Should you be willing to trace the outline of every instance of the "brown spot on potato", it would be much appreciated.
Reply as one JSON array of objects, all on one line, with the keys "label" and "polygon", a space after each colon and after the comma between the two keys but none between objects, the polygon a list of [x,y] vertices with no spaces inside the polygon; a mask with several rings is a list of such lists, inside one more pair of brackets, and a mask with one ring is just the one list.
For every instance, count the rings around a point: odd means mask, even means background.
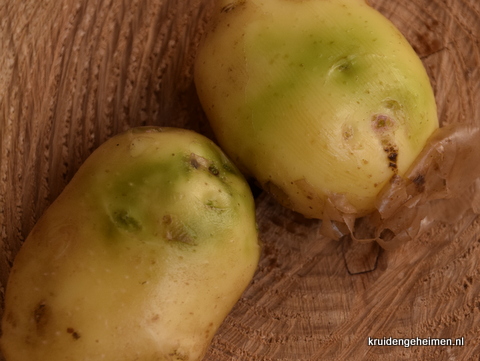
[{"label": "brown spot on potato", "polygon": [[[17,326],[17,322],[15,317],[13,313],[8,311],[4,317],[4,321],[11,325],[14,328],[18,327]],[[2,328],[0,328],[0,337],[2,337]]]},{"label": "brown spot on potato", "polygon": [[205,337],[207,340],[210,339],[210,338],[213,334],[214,329],[214,325],[211,321],[205,331]]},{"label": "brown spot on potato", "polygon": [[393,99],[387,99],[383,101],[383,103],[385,107],[394,111],[397,111],[401,109],[401,106],[399,102]]},{"label": "brown spot on potato", "polygon": [[398,172],[397,162],[398,156],[398,151],[396,146],[391,144],[387,144],[383,149],[387,153],[388,165],[390,169],[396,173]]},{"label": "brown spot on potato", "polygon": [[66,331],[67,331],[67,333],[71,334],[73,339],[76,340],[80,339],[81,336],[80,335],[74,328],[70,327],[68,327]]},{"label": "brown spot on potato", "polygon": [[354,136],[354,132],[355,134],[354,128],[349,124],[343,124],[342,127],[342,136],[344,141],[348,141],[352,139]]},{"label": "brown spot on potato", "polygon": [[205,158],[191,152],[189,160],[191,166],[195,169],[197,169],[208,166],[208,162]]},{"label": "brown spot on potato", "polygon": [[177,350],[173,350],[173,352],[169,353],[169,355],[172,359],[172,361],[188,361],[189,359],[189,355],[182,352],[176,349]]},{"label": "brown spot on potato", "polygon": [[49,310],[45,302],[44,301],[40,301],[35,308],[33,314],[34,319],[36,327],[37,333],[42,333],[48,323],[49,319]]},{"label": "brown spot on potato", "polygon": [[201,170],[203,169],[207,169],[210,173],[211,174],[217,177],[220,173],[219,169],[214,165],[212,161],[208,159],[194,153],[191,153],[189,157],[189,162],[192,168]]},{"label": "brown spot on potato", "polygon": [[383,114],[374,114],[372,118],[372,128],[377,132],[382,132],[382,133],[390,130],[395,126],[395,122],[392,118],[387,115]]},{"label": "brown spot on potato", "polygon": [[376,114],[372,116],[371,124],[374,131],[379,137],[384,151],[387,155],[388,167],[395,173],[399,172],[397,168],[398,154],[398,148],[392,141],[392,136],[394,132],[396,127],[396,123],[394,119],[387,115],[383,114]]},{"label": "brown spot on potato", "polygon": [[389,160],[393,161],[391,162],[396,162],[398,154],[396,151],[391,151],[393,152],[389,152],[388,156]]},{"label": "brown spot on potato", "polygon": [[219,175],[219,171],[218,168],[214,167],[216,166],[212,164],[213,165],[210,165],[208,169],[211,174],[215,176],[218,176]]}]

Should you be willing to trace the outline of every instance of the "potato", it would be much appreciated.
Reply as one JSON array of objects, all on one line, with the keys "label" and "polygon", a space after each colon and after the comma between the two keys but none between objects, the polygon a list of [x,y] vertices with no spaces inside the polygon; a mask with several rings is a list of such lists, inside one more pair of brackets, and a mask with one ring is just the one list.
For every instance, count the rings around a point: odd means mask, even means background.
[{"label": "potato", "polygon": [[245,179],[214,143],[195,132],[171,128],[146,127],[133,129],[112,138],[98,148],[85,162],[61,194],[43,215],[29,235],[15,260],[7,286],[1,346],[7,361],[97,361],[104,360],[119,361],[200,360],[206,351],[217,329],[250,282],[258,262],[260,249],[258,241],[253,198]]},{"label": "potato", "polygon": [[362,0],[233,0],[219,2],[198,52],[195,67],[195,82],[200,100],[221,147],[246,175],[252,176],[284,205],[311,218],[329,218],[336,212],[331,212],[332,207],[359,217],[374,211],[376,196],[393,176],[403,176],[439,125],[433,90],[422,62],[404,37],[389,20]]}]

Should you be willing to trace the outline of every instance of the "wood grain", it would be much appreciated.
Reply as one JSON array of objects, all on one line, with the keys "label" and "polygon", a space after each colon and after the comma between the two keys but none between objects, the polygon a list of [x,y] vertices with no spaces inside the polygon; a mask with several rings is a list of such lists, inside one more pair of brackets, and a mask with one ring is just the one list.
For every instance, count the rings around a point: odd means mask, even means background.
[{"label": "wood grain", "polygon": [[[212,10],[213,0],[170,1],[166,0],[0,0],[0,274],[2,305],[5,284],[15,255],[38,218],[62,190],[88,155],[110,136],[132,126],[152,124],[185,127],[213,137],[197,99],[192,78],[192,67],[196,48]],[[374,246],[358,249],[319,236],[320,221],[306,219],[281,207],[266,194],[257,196],[257,215],[263,246],[262,258],[253,282],[227,318],[214,339],[205,360],[212,361],[243,360],[480,360],[480,218],[471,211],[452,223],[454,203],[470,201],[461,197],[442,208],[438,220],[419,238],[394,251],[386,251]],[[412,44],[425,64],[435,90],[442,125],[459,123],[480,125],[480,3],[476,0],[370,0],[371,4],[394,22]],[[435,338],[464,338],[465,346],[393,346],[373,347],[368,345],[368,337]]]}]

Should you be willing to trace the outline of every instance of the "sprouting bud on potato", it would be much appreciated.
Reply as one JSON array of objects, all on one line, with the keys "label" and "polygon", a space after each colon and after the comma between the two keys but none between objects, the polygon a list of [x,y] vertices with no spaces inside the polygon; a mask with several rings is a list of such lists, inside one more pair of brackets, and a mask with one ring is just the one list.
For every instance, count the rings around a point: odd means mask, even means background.
[{"label": "sprouting bud on potato", "polygon": [[1,347],[7,361],[156,361],[161,360],[192,361],[201,359],[217,329],[249,283],[258,263],[259,251],[253,198],[248,185],[237,169],[213,142],[195,132],[170,128],[146,127],[134,129],[113,137],[97,149],[85,162],[61,194],[42,216],[26,240],[16,259],[7,285],[5,310],[2,326]]},{"label": "sprouting bud on potato", "polygon": [[345,212],[363,216],[375,210],[375,200],[380,190],[395,175],[403,175],[427,143],[428,138],[439,127],[433,90],[423,64],[408,42],[390,21],[362,0],[230,0],[219,2],[204,40],[198,51],[195,68],[195,81],[199,97],[220,145],[245,174],[252,176],[284,205],[312,218],[323,218],[329,206],[342,207]]}]

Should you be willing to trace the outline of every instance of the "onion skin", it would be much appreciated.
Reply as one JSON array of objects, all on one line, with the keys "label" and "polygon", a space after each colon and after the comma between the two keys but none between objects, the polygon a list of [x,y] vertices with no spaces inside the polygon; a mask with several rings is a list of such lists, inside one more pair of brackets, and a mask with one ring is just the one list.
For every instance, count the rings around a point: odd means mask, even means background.
[{"label": "onion skin", "polygon": [[402,176],[412,164],[438,126],[435,98],[428,76],[421,61],[406,39],[390,21],[363,1],[357,0],[264,0],[238,0],[232,2],[220,1],[197,55],[195,67],[195,82],[200,100],[220,145],[245,174],[253,177],[282,204],[310,218],[331,219],[328,208],[335,207],[346,213],[360,217],[371,213],[375,208],[375,198],[393,176]]}]

